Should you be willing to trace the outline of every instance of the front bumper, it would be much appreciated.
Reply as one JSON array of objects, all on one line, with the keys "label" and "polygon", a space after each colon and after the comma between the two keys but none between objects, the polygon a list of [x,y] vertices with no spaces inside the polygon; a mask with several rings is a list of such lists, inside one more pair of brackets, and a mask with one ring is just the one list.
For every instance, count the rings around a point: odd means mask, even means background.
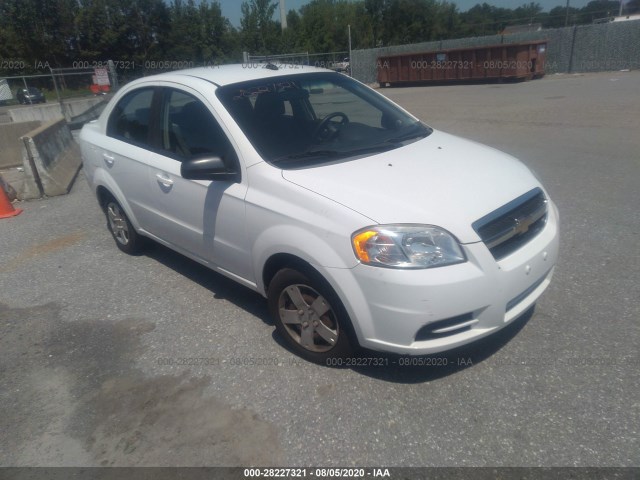
[{"label": "front bumper", "polygon": [[[403,270],[374,267],[361,264],[350,270],[333,270],[330,275],[351,319],[360,344],[364,347],[376,350],[415,355],[433,354],[464,345],[491,334],[504,327],[529,309],[549,285],[558,255],[559,239],[557,208],[551,203],[545,228],[534,238],[518,250],[498,262],[482,242],[463,245],[468,261],[460,265],[420,270]],[[422,334],[431,330],[432,324],[436,334]]]}]

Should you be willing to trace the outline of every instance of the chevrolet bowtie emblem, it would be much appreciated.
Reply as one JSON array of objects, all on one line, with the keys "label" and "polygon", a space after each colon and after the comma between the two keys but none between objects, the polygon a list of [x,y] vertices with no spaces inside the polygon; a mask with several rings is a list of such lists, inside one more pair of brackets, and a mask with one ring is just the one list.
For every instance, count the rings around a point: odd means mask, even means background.
[{"label": "chevrolet bowtie emblem", "polygon": [[522,218],[524,219],[516,218],[514,220],[515,224],[513,228],[514,228],[514,235],[521,235],[527,232],[529,228],[532,223],[532,221],[530,217],[526,218]]}]

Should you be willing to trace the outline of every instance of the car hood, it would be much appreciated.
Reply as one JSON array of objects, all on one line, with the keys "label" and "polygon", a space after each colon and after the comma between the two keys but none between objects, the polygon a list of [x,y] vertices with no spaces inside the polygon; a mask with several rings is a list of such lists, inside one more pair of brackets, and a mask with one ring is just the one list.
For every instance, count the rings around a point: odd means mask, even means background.
[{"label": "car hood", "polygon": [[380,154],[323,166],[282,171],[284,179],[337,202],[371,219],[373,224],[410,223],[437,225],[453,233],[463,244],[481,241],[472,227],[473,222],[526,192],[540,185],[528,168],[515,158],[492,148],[435,130],[430,136],[405,146]]}]

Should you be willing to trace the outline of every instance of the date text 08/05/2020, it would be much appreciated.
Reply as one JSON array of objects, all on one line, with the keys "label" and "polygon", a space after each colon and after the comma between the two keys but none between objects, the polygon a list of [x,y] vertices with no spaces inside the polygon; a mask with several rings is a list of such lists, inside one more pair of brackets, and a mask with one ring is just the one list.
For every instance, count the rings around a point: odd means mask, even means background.
[{"label": "date text 08/05/2020", "polygon": [[322,478],[335,477],[354,478],[377,477],[392,477],[388,468],[381,468],[247,468],[242,471],[245,478],[300,478],[315,477]]}]

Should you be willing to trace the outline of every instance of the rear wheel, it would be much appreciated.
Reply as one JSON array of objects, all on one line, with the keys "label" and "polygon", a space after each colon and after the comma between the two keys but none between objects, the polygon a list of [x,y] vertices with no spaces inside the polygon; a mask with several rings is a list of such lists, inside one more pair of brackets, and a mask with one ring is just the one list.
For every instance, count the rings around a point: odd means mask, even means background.
[{"label": "rear wheel", "polygon": [[104,210],[107,220],[107,226],[113,237],[118,248],[122,251],[128,254],[133,255],[140,253],[144,246],[144,238],[139,235],[135,230],[121,206],[114,198],[110,196],[106,200],[104,204]]},{"label": "rear wheel", "polygon": [[310,361],[321,364],[331,364],[330,359],[347,357],[352,354],[352,348],[350,343],[349,320],[342,304],[327,282],[320,275],[310,272],[304,273],[287,268],[278,271],[270,283],[268,293],[269,310],[275,322],[276,329],[295,353]]}]

